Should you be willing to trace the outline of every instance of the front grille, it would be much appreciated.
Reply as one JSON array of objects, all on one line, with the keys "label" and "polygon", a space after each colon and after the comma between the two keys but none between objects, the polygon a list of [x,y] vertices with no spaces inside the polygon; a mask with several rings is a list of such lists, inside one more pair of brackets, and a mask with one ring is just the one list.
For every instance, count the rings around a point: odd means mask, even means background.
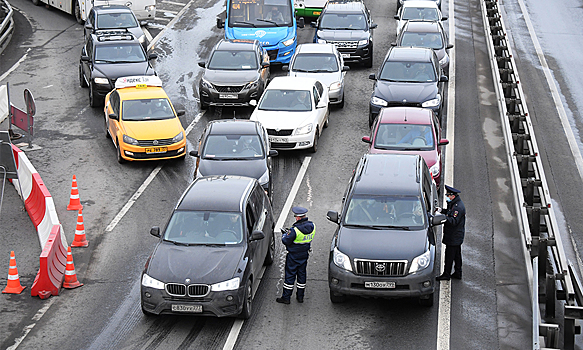
[{"label": "front grille", "polygon": [[188,288],[188,292],[189,296],[194,297],[199,297],[204,296],[208,294],[210,289],[208,285],[189,285]]},{"label": "front grille", "polygon": [[356,274],[360,275],[373,276],[404,276],[406,272],[407,260],[397,261],[379,261],[365,260],[355,259],[356,270]]},{"label": "front grille", "polygon": [[289,136],[292,134],[293,130],[294,129],[288,129],[278,130],[280,131],[273,129],[267,129],[267,131],[268,135],[275,136]]},{"label": "front grille", "polygon": [[[172,150],[162,153],[148,153],[150,154],[143,152],[133,152],[133,156],[129,155],[126,154],[126,156],[136,159],[141,159],[162,158],[167,158],[179,155],[178,150]],[[180,153],[184,153],[184,150]]]},{"label": "front grille", "polygon": [[168,283],[167,285],[166,283],[166,291],[169,295],[176,296],[185,296],[186,294],[186,286],[183,284],[172,283]]},{"label": "front grille", "polygon": [[[174,143],[171,139],[159,139],[157,140],[138,140],[138,145],[142,147],[152,147],[165,146],[170,145]],[[156,144],[153,142],[157,142]]]},{"label": "front grille", "polygon": [[221,86],[213,84],[213,86],[218,92],[225,93],[237,93],[241,91],[244,87],[244,85],[238,86]]},{"label": "front grille", "polygon": [[356,41],[328,41],[328,42],[333,44],[339,49],[345,48],[350,49],[356,49],[358,45],[358,42]]},{"label": "front grille", "polygon": [[276,50],[267,50],[267,51],[270,61],[276,60],[278,53],[278,49],[274,49]]},{"label": "front grille", "polygon": [[390,101],[389,103],[388,101],[388,106],[400,106],[417,107],[422,107],[421,103],[415,102],[404,102],[394,101]]},{"label": "front grille", "polygon": [[271,147],[277,149],[292,149],[296,147],[296,143],[281,143],[271,142]]}]

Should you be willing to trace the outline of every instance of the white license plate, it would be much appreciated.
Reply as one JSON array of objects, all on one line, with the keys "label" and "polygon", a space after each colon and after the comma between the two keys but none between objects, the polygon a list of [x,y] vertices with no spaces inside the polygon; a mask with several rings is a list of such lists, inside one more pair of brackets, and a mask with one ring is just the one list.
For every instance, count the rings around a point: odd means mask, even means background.
[{"label": "white license plate", "polygon": [[383,289],[381,288],[390,289],[394,289],[396,286],[395,282],[365,282],[365,288],[374,288]]},{"label": "white license plate", "polygon": [[273,143],[287,143],[288,141],[288,139],[286,138],[270,137],[269,136],[269,141]]},{"label": "white license plate", "polygon": [[342,54],[342,58],[350,58],[350,54]]},{"label": "white license plate", "polygon": [[172,304],[170,309],[174,312],[182,312],[197,313],[201,313],[203,312],[202,305],[190,305]]},{"label": "white license plate", "polygon": [[167,147],[154,147],[150,148],[146,148],[145,151],[147,154],[162,153],[166,153],[167,151]]},{"label": "white license plate", "polygon": [[222,99],[238,99],[238,94],[219,94],[219,98]]}]

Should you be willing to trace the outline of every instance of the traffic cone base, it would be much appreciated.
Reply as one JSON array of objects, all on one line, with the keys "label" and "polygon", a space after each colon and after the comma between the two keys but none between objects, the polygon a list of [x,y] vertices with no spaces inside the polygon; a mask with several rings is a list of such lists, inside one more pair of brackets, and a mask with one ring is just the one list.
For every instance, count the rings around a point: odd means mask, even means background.
[{"label": "traffic cone base", "polygon": [[14,251],[11,251],[10,256],[9,271],[8,276],[8,280],[6,288],[1,293],[14,294],[19,294],[26,288],[20,284],[20,282],[16,264],[16,261]]},{"label": "traffic cone base", "polygon": [[77,280],[76,272],[74,267],[72,254],[70,245],[67,250],[67,259],[66,268],[63,285],[64,288],[71,289],[79,287],[84,285]]},{"label": "traffic cone base", "polygon": [[72,247],[87,247],[89,243],[87,242],[84,226],[82,213],[82,209],[81,208],[78,212],[78,217],[74,240],[71,244]]},{"label": "traffic cone base", "polygon": [[82,209],[82,204],[81,206],[78,190],[76,177],[77,176],[73,175],[72,186],[69,205],[67,206],[67,210],[78,210]]}]

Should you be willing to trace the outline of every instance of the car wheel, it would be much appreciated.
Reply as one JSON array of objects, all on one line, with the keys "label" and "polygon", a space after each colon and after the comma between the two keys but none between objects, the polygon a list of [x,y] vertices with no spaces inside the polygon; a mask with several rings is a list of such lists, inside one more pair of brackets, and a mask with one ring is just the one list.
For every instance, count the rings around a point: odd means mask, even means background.
[{"label": "car wheel", "polygon": [[429,307],[433,306],[434,300],[434,293],[429,294],[431,295],[420,297],[419,299],[419,303],[420,305]]},{"label": "car wheel", "polygon": [[341,102],[337,105],[338,107],[338,108],[342,109],[344,106],[345,102],[344,95],[344,91],[343,94],[341,98]]},{"label": "car wheel", "polygon": [[251,317],[252,311],[252,285],[251,280],[250,278],[247,282],[245,289],[243,310],[239,316],[242,319],[248,319]]},{"label": "car wheel", "polygon": [[83,75],[83,71],[81,65],[79,65],[79,79],[80,87],[85,88],[88,86]]},{"label": "car wheel", "polygon": [[91,107],[97,107],[98,105],[96,97],[94,95],[94,86],[92,82],[89,86],[89,103]]},{"label": "car wheel", "polygon": [[313,146],[310,148],[310,152],[315,153],[317,152],[318,146],[319,134],[318,130],[316,130],[313,142]]},{"label": "car wheel", "polygon": [[275,255],[275,242],[274,233],[271,234],[268,250],[264,263],[264,265],[270,265],[273,263]]},{"label": "car wheel", "polygon": [[119,164],[127,163],[126,162],[126,160],[122,157],[121,153],[121,149],[119,145],[119,140],[117,143],[116,141],[116,146],[117,160]]},{"label": "car wheel", "polygon": [[76,19],[79,24],[83,24],[85,22],[82,17],[81,10],[79,4],[79,2],[74,0],[74,14]]},{"label": "car wheel", "polygon": [[346,296],[342,294],[338,293],[334,293],[334,292],[330,290],[330,299],[332,303],[341,303],[345,302],[346,298]]},{"label": "car wheel", "polygon": [[328,128],[329,124],[329,114],[325,121],[323,125],[323,128]]},{"label": "car wheel", "polygon": [[106,138],[111,139],[111,135],[109,133],[108,127],[107,118],[105,118],[105,134]]}]

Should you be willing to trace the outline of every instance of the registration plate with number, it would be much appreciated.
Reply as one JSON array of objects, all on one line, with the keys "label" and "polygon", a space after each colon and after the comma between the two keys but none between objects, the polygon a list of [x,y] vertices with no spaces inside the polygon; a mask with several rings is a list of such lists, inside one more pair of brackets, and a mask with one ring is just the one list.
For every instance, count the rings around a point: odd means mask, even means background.
[{"label": "registration plate with number", "polygon": [[350,58],[350,54],[342,54],[342,58]]},{"label": "registration plate with number", "polygon": [[273,143],[287,143],[288,141],[288,139],[286,138],[270,137],[269,136],[269,141]]},{"label": "registration plate with number", "polygon": [[181,312],[198,313],[202,313],[203,311],[202,305],[187,305],[173,304],[170,309],[174,312]]},{"label": "registration plate with number", "polygon": [[222,99],[237,99],[238,97],[238,95],[236,94],[219,94],[219,98]]},{"label": "registration plate with number", "polygon": [[377,288],[394,289],[396,286],[395,282],[365,282],[365,288]]},{"label": "registration plate with number", "polygon": [[167,152],[167,147],[154,147],[150,148],[146,148],[145,151],[148,154],[159,153],[163,153]]}]

